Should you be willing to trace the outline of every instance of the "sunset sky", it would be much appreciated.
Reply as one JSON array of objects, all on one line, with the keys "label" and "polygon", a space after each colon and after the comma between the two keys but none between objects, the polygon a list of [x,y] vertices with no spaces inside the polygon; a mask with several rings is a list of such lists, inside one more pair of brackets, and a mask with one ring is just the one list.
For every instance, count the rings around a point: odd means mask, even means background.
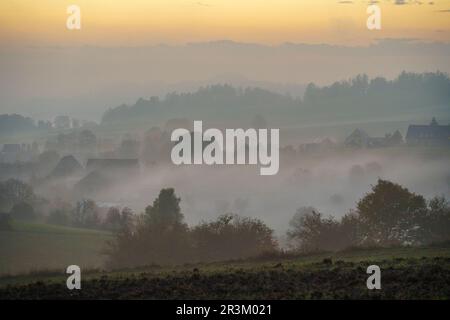
[{"label": "sunset sky", "polygon": [[[275,44],[287,42],[324,43],[354,45],[368,44],[379,38],[411,38],[429,41],[450,42],[450,0],[416,1],[382,0],[378,3],[382,11],[382,31],[369,31],[366,27],[368,1],[301,0],[130,0],[1,0],[0,5],[0,46],[21,45],[71,45],[134,46],[164,43],[171,44],[180,44],[188,42],[220,40],[224,39],[236,41]],[[76,4],[81,8],[81,31],[71,31],[66,29],[67,5]]]}]

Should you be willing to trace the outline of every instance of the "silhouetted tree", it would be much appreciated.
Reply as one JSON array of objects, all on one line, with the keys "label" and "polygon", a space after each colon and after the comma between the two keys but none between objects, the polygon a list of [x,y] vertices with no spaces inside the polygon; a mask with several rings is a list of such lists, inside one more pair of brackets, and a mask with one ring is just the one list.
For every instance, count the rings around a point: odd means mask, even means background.
[{"label": "silhouetted tree", "polygon": [[165,189],[162,189],[157,199],[154,200],[153,204],[146,207],[145,211],[145,215],[148,224],[164,228],[182,224],[184,218],[179,206],[180,198],[177,198],[173,188],[169,188]]},{"label": "silhouetted tree", "polygon": [[427,244],[434,242],[441,242],[450,240],[450,205],[444,197],[436,197],[430,200],[427,204],[423,196],[418,195],[399,185],[389,181],[379,179],[377,184],[372,187],[372,191],[365,195],[357,204],[356,210],[352,210],[338,221],[333,218],[325,218],[312,207],[303,207],[299,209],[290,222],[291,227],[287,234],[290,239],[300,251],[339,250],[354,246],[381,246]]},{"label": "silhouetted tree", "polygon": [[[127,228],[118,233],[114,241],[110,242],[107,251],[110,258],[109,264],[114,267],[137,266],[156,264],[175,264],[190,261],[192,260],[190,240],[189,239],[189,230],[183,219],[179,204],[180,200],[176,195],[173,188],[161,189],[159,196],[154,200],[153,204],[147,207],[144,214],[137,219],[136,225],[132,230]],[[129,210],[124,212],[128,218]]]},{"label": "silhouetted tree", "polygon": [[133,221],[133,213],[131,209],[126,207],[121,210],[116,207],[110,207],[107,212],[103,226],[107,229],[117,231],[121,231],[130,229],[132,225]]},{"label": "silhouetted tree", "polygon": [[442,242],[450,240],[450,205],[444,196],[432,198],[428,203],[428,210],[426,214],[420,217],[419,223],[420,227],[416,231],[417,236],[421,243],[425,243]]},{"label": "silhouetted tree", "polygon": [[120,228],[120,224],[121,218],[120,209],[116,207],[110,207],[106,215],[105,220],[103,224],[106,229],[114,230],[118,230]]},{"label": "silhouetted tree", "polygon": [[372,187],[372,191],[359,201],[357,205],[357,213],[361,221],[367,241],[379,245],[386,245],[399,244],[414,241],[414,233],[416,228],[419,227],[419,222],[426,213],[427,209],[426,202],[423,196],[412,193],[407,189],[399,185],[389,181],[379,179],[376,185]]},{"label": "silhouetted tree", "polygon": [[31,186],[19,180],[14,179],[10,179],[4,182],[0,182],[0,210],[7,211],[11,209],[13,205],[22,202],[26,202],[32,204],[36,199],[36,197]]},{"label": "silhouetted tree", "polygon": [[93,200],[88,199],[79,201],[78,201],[73,211],[72,217],[74,226],[88,228],[96,228],[100,227],[100,220],[99,215],[98,208],[96,204]]},{"label": "silhouetted tree", "polygon": [[403,143],[403,137],[399,131],[397,129],[393,134],[388,137],[388,145],[393,146],[397,146]]},{"label": "silhouetted tree", "polygon": [[134,221],[133,220],[133,212],[130,208],[126,207],[124,207],[121,212],[120,223],[121,230],[131,230]]},{"label": "silhouetted tree", "polygon": [[344,249],[350,247],[361,245],[363,240],[362,227],[360,218],[355,211],[351,210],[351,211],[342,217],[339,223],[339,243],[340,249]]}]

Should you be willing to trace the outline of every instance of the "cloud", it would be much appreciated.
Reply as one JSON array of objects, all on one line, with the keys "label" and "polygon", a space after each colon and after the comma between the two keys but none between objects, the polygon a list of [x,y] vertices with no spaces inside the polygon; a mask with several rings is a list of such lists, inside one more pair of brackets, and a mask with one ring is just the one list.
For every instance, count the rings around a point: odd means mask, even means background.
[{"label": "cloud", "polygon": [[345,1],[338,1],[339,4],[352,4],[355,2],[351,1],[347,1],[343,0]]},{"label": "cloud", "polygon": [[442,10],[438,10],[435,12],[442,13],[450,13],[450,9],[446,9]]},{"label": "cloud", "polygon": [[376,41],[382,42],[399,43],[408,43],[420,41],[423,39],[417,38],[375,38]]},{"label": "cloud", "polygon": [[211,7],[211,5],[207,3],[201,2],[200,2],[195,3],[199,6],[207,7]]},{"label": "cloud", "polygon": [[[395,0],[393,4],[396,5],[421,5],[427,2],[425,2],[418,0]],[[434,3],[433,1],[429,1],[428,4],[433,5]]]}]

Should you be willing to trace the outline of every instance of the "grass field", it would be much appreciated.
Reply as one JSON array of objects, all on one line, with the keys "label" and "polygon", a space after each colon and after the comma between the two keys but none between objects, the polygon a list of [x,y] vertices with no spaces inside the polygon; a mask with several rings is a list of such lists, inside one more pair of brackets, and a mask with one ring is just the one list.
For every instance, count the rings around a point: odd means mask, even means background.
[{"label": "grass field", "polygon": [[[66,287],[66,276],[63,272],[51,274],[44,273],[0,278],[0,299],[176,299],[450,299],[450,246],[441,247],[376,249],[354,250],[331,254],[326,253],[302,256],[286,256],[263,259],[197,264],[169,267],[152,266],[138,269],[109,272],[90,271],[82,272],[82,290],[69,291]],[[380,265],[382,290],[368,290],[366,286],[367,267],[372,264]]]},{"label": "grass field", "polygon": [[103,266],[104,260],[104,256],[100,254],[107,240],[111,238],[111,233],[93,230],[73,228],[42,224],[14,221],[12,231],[0,231],[0,275],[10,274],[10,275],[48,270],[64,270],[68,265],[76,264],[85,268],[98,268]]}]

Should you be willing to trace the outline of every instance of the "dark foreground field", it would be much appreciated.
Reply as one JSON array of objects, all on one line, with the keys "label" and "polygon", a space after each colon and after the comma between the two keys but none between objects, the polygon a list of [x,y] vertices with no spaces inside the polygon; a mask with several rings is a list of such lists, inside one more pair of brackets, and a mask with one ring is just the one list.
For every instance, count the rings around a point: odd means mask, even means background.
[{"label": "dark foreground field", "polygon": [[[0,299],[450,299],[450,248],[403,248],[401,249],[385,249],[345,252],[332,255],[322,254],[292,258],[203,264],[175,267],[151,267],[135,270],[116,272],[90,272],[82,273],[82,289],[70,291],[66,288],[65,275],[61,273],[12,277],[0,279]],[[378,264],[381,269],[381,290],[368,290],[366,286],[367,275],[366,270],[370,264]]]}]

